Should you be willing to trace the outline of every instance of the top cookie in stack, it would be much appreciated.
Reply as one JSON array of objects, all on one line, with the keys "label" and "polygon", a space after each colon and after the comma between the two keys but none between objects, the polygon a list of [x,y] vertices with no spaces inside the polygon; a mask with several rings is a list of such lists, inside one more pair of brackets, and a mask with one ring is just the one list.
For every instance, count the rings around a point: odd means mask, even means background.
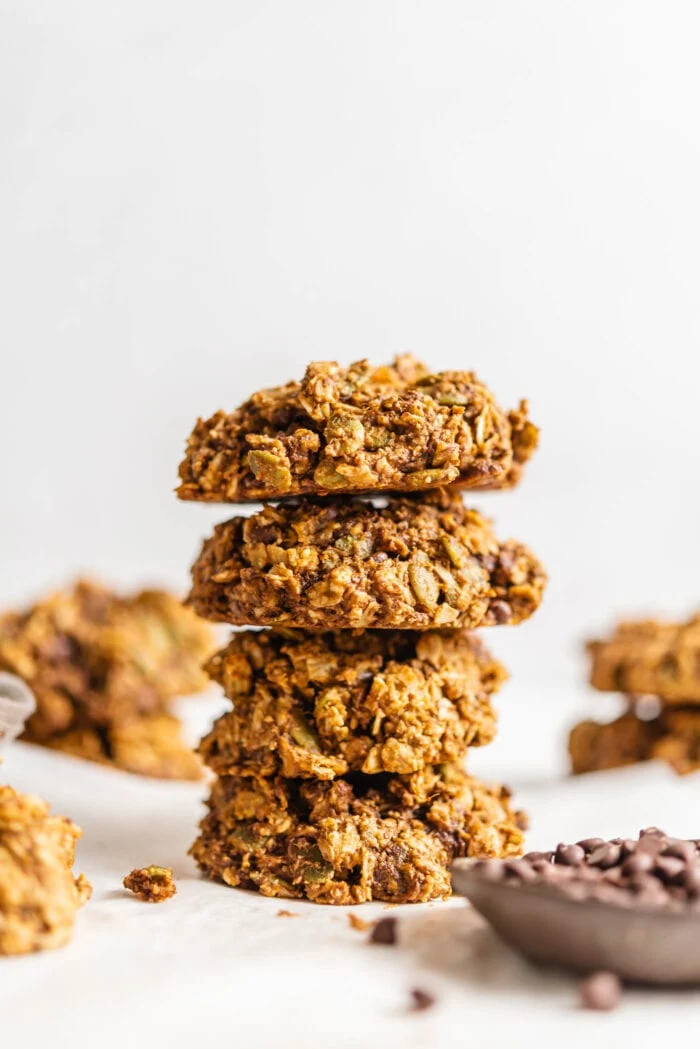
[{"label": "top cookie in stack", "polygon": [[220,502],[276,501],[247,517],[236,517],[216,527],[193,566],[192,606],[204,619],[273,629],[240,636],[207,666],[237,708],[221,717],[201,746],[202,757],[218,776],[193,854],[203,871],[232,885],[256,888],[264,894],[342,904],[378,899],[399,902],[425,900],[449,893],[448,865],[456,855],[505,856],[520,853],[522,817],[511,810],[506,789],[486,787],[461,768],[468,747],[488,743],[495,732],[491,698],[506,673],[467,631],[480,625],[517,624],[539,606],[546,580],[543,568],[526,546],[513,540],[500,541],[483,515],[464,506],[457,488],[511,488],[538,443],[525,403],[506,413],[472,372],[431,373],[412,357],[400,357],[390,366],[311,364],[302,381],[256,393],[236,411],[197,422],[180,469],[180,499]]},{"label": "top cookie in stack", "polygon": [[220,411],[207,420],[198,420],[179,471],[181,482],[177,492],[180,499],[232,503],[281,499],[293,496],[413,492],[450,485],[469,488],[507,488],[514,484],[537,445],[538,430],[527,418],[527,404],[524,400],[516,411],[505,412],[471,371],[454,371],[432,374],[412,356],[397,357],[392,365],[374,368],[364,359],[344,369],[335,363],[321,362],[310,364],[303,379],[258,392],[231,414]]}]

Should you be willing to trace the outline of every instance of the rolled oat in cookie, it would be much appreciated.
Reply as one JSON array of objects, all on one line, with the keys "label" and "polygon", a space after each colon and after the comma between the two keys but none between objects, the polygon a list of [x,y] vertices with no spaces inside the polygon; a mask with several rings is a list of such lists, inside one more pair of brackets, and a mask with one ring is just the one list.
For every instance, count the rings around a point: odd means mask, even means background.
[{"label": "rolled oat in cookie", "polygon": [[502,488],[512,486],[537,446],[538,430],[527,417],[527,401],[510,413],[503,410],[473,372],[455,371],[433,374],[409,355],[397,357],[391,366],[373,367],[364,359],[344,368],[333,362],[310,363],[303,379],[256,393],[232,414],[220,411],[195,425],[180,467],[180,499],[220,502],[272,500],[304,494],[319,495],[393,491],[417,491],[450,484],[473,488]]},{"label": "rolled oat in cookie", "polygon": [[237,517],[218,526],[193,565],[193,585],[188,602],[203,618],[238,625],[298,627],[313,630],[383,628],[426,630],[438,627],[468,627],[517,623],[529,617],[539,606],[546,581],[545,569],[526,546],[514,541],[499,542],[489,521],[476,511],[465,507],[458,492],[441,489],[418,496],[390,499],[385,507],[354,499],[339,501],[301,500],[275,507],[269,506],[247,518]]},{"label": "rolled oat in cookie", "polygon": [[477,638],[465,631],[438,630],[421,633],[388,630],[353,631],[319,634],[282,629],[234,633],[229,645],[210,660],[205,669],[234,703],[234,709],[220,718],[200,745],[200,755],[217,775],[244,768],[254,774],[331,779],[351,771],[409,774],[426,766],[460,759],[469,747],[489,743],[495,735],[496,721],[490,699],[507,674]]},{"label": "rolled oat in cookie", "polygon": [[507,789],[489,788],[454,765],[403,776],[356,774],[329,782],[234,775],[221,776],[213,785],[208,812],[191,852],[203,872],[230,885],[258,889],[263,895],[307,899],[326,904],[351,904],[374,900],[400,903],[419,902],[450,895],[449,863],[456,856],[516,856],[522,851],[521,815],[511,809]]}]

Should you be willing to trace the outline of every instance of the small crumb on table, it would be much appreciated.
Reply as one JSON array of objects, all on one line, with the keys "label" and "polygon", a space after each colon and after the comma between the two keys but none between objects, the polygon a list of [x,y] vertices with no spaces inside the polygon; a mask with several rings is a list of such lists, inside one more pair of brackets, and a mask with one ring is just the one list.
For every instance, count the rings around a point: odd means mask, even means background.
[{"label": "small crumb on table", "polygon": [[146,902],[158,903],[170,898],[177,892],[176,886],[171,868],[152,865],[147,867],[133,870],[123,880],[124,888],[132,892],[140,899]]},{"label": "small crumb on table", "polygon": [[280,909],[277,913],[277,917],[299,917],[298,913],[294,912],[284,909]]},{"label": "small crumb on table", "polygon": [[347,916],[350,927],[356,931],[365,932],[371,927],[372,923],[359,917],[353,913],[349,913]]}]

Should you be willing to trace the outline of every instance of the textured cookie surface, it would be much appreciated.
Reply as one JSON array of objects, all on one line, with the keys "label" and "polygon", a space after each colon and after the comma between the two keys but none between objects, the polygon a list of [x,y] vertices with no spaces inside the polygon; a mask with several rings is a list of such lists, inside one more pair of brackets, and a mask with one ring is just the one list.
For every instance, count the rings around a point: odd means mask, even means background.
[{"label": "textured cookie surface", "polygon": [[220,411],[207,420],[199,420],[190,438],[180,472],[179,498],[221,502],[272,500],[303,494],[317,495],[387,491],[415,491],[450,484],[477,488],[506,487],[515,483],[522,465],[537,447],[538,430],[528,419],[526,401],[516,411],[504,412],[473,372],[457,371],[432,374],[414,358],[403,355],[390,366],[374,368],[364,359],[345,369],[332,362],[311,363],[302,381],[258,392],[231,414]]},{"label": "textured cookie surface", "polygon": [[163,779],[198,780],[202,778],[203,768],[199,758],[183,738],[181,722],[168,712],[146,715],[100,729],[92,727],[78,728],[54,736],[42,743],[52,749],[75,757],[109,765],[134,774]]},{"label": "textured cookie surface", "polygon": [[620,623],[610,638],[591,642],[588,647],[591,658],[591,684],[599,690],[654,695],[668,703],[700,703],[700,615],[696,615],[686,622],[678,624],[653,620],[628,621]]},{"label": "textured cookie surface", "polygon": [[213,648],[211,630],[175,598],[163,591],[144,591],[126,598],[92,582],[80,581],[68,590],[56,593],[23,612],[9,612],[0,617],[0,668],[18,675],[31,687],[37,700],[36,712],[28,719],[23,739],[122,764],[115,753],[124,749],[121,739],[140,735],[142,743],[147,735],[174,738],[174,729],[165,715],[170,698],[200,690],[208,683],[200,665]]},{"label": "textured cookie surface", "polygon": [[315,634],[289,630],[241,632],[234,634],[228,646],[210,660],[206,669],[234,702],[234,710],[222,716],[199,748],[205,763],[219,775],[244,766],[253,774],[330,779],[350,771],[410,773],[432,764],[453,761],[463,756],[467,748],[491,742],[497,726],[489,697],[506,677],[504,667],[493,659],[478,639],[465,631],[432,631],[425,633],[377,630]]},{"label": "textured cookie surface", "polygon": [[488,519],[464,506],[458,492],[440,489],[420,496],[390,499],[384,508],[355,499],[340,502],[307,500],[267,507],[247,518],[237,517],[218,526],[193,565],[193,584],[189,600],[196,612],[205,618],[237,625],[297,627],[314,630],[369,628],[426,629],[516,623],[531,616],[540,603],[546,580],[544,569],[528,548],[515,541],[498,542]]},{"label": "textured cookie surface", "polygon": [[220,777],[215,783],[200,834],[191,851],[203,872],[232,886],[253,888],[268,896],[304,897],[320,903],[345,904],[377,900],[392,902],[418,902],[447,896],[450,891],[449,863],[456,856],[502,857],[521,853],[523,816],[512,811],[506,789],[487,787],[455,766],[445,766],[404,777],[358,775],[326,782],[232,775]]},{"label": "textured cookie surface", "polygon": [[660,714],[650,719],[642,719],[631,709],[614,721],[607,723],[588,721],[580,723],[572,729],[569,740],[572,771],[576,773],[604,770],[654,759],[667,761],[679,774],[688,774],[700,770],[700,708],[673,706],[661,710]]},{"label": "textured cookie surface", "polygon": [[81,832],[70,820],[50,815],[48,807],[41,799],[19,794],[7,785],[0,788],[0,955],[23,954],[62,946],[71,939],[76,913],[90,895],[90,886],[83,876],[76,878],[72,872],[75,844]]}]

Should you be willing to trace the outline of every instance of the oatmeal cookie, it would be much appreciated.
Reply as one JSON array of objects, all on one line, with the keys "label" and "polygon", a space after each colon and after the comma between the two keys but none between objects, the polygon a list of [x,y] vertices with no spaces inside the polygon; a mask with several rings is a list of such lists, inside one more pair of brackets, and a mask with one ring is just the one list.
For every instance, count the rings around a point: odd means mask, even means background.
[{"label": "oatmeal cookie", "polygon": [[106,759],[122,729],[137,732],[133,725],[141,719],[164,715],[169,699],[205,688],[208,683],[200,665],[213,648],[211,629],[173,597],[161,591],[145,591],[129,597],[120,596],[93,582],[80,581],[68,590],[52,595],[24,612],[0,615],[0,668],[20,676],[35,693],[36,709],[26,723],[24,740],[64,748],[63,740],[83,739],[76,751],[94,750]]},{"label": "oatmeal cookie", "polygon": [[190,851],[204,873],[233,886],[258,889],[263,895],[302,898],[326,904],[352,904],[376,899],[398,903],[423,901],[450,895],[449,863],[456,856],[513,857],[522,851],[524,817],[512,811],[506,788],[489,788],[465,773],[459,766],[442,766],[406,776],[356,774],[329,782],[229,775],[219,778],[214,785],[200,835]]},{"label": "oatmeal cookie", "polygon": [[172,715],[164,712],[145,716],[104,728],[77,728],[65,733],[55,735],[42,743],[52,749],[77,757],[114,767],[132,773],[161,779],[196,780],[202,779],[203,769],[197,756],[183,739],[181,722]]},{"label": "oatmeal cookie", "polygon": [[502,488],[512,485],[537,446],[538,430],[527,418],[527,401],[507,414],[473,372],[456,371],[433,374],[411,356],[401,356],[390,365],[374,368],[364,359],[344,368],[335,363],[321,362],[310,364],[303,379],[257,393],[230,415],[220,410],[209,419],[197,421],[179,471],[181,483],[176,493],[181,499],[220,502],[276,500],[287,496],[422,490],[450,484],[473,488]]},{"label": "oatmeal cookie", "polygon": [[613,722],[601,723],[591,720],[586,720],[574,726],[569,735],[569,752],[572,770],[575,774],[609,769],[635,764],[649,759],[656,732],[654,721],[641,720],[631,708]]},{"label": "oatmeal cookie", "polygon": [[605,724],[588,721],[575,726],[570,735],[569,748],[573,773],[579,773],[607,769],[655,759],[667,761],[680,775],[700,770],[700,709],[696,706],[675,705],[662,709],[658,715],[649,719],[640,718],[633,704],[628,711],[613,722]]},{"label": "oatmeal cookie", "polygon": [[77,911],[90,896],[90,885],[82,875],[75,879],[72,871],[75,843],[81,832],[70,820],[50,815],[47,804],[35,797],[21,795],[8,786],[1,786],[0,791],[0,955],[13,955],[60,947],[70,940]]},{"label": "oatmeal cookie", "polygon": [[199,747],[205,763],[220,775],[240,767],[258,775],[331,779],[350,771],[407,773],[464,756],[467,747],[489,743],[495,735],[496,721],[489,697],[507,676],[504,668],[491,656],[479,640],[465,631],[344,631],[322,635],[290,630],[236,632],[227,647],[210,659],[205,669],[235,703],[233,711],[222,716]]},{"label": "oatmeal cookie", "polygon": [[592,660],[591,681],[593,687],[603,691],[617,691],[658,696],[666,703],[700,703],[700,615],[696,615],[686,622],[677,624],[652,620],[621,622],[610,638],[589,643],[588,648]]},{"label": "oatmeal cookie", "polygon": [[391,499],[384,508],[360,500],[330,501],[301,500],[275,507],[269,505],[248,518],[237,517],[216,527],[193,566],[193,586],[188,601],[203,618],[240,625],[295,627],[320,630],[364,628],[424,629],[516,623],[529,617],[539,605],[547,578],[541,565],[527,547],[515,541],[498,542],[487,519],[464,506],[457,491],[439,490],[418,496]]}]

